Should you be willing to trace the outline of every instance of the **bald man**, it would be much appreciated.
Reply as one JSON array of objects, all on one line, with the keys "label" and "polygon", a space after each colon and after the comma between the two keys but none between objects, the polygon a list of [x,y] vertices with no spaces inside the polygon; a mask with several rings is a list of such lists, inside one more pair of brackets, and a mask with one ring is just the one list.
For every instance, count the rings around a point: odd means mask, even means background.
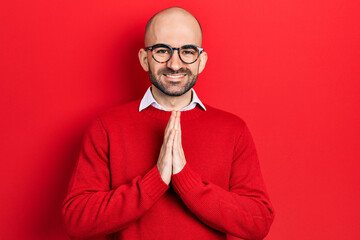
[{"label": "bald man", "polygon": [[274,217],[273,209],[264,185],[254,144],[249,131],[243,120],[236,116],[202,103],[193,89],[198,77],[205,67],[208,55],[202,48],[202,33],[200,25],[196,18],[186,10],[179,8],[168,8],[154,15],[147,24],[145,34],[145,48],[141,49],[138,54],[141,66],[149,73],[151,84],[143,98],[111,109],[100,115],[93,121],[86,132],[79,157],[63,207],[63,214],[68,234],[77,239],[257,239],[266,237]]}]

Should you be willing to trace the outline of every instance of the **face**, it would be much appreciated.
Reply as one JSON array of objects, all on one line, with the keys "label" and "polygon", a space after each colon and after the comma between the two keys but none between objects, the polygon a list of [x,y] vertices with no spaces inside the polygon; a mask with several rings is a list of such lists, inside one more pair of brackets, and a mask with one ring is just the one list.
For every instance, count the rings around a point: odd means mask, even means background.
[{"label": "face", "polygon": [[[156,62],[152,57],[151,50],[145,51],[140,50],[139,54],[140,62],[145,71],[149,71],[150,82],[163,93],[169,96],[180,96],[189,91],[196,83],[198,75],[203,69],[205,65],[207,56],[205,52],[202,53],[196,62],[189,64],[182,62],[178,54],[178,50],[174,50],[173,55],[169,61],[165,63]],[[201,46],[201,32],[197,23],[191,16],[175,15],[161,16],[153,20],[152,27],[147,35],[145,42],[146,47],[161,43],[166,44],[172,47],[179,47],[190,44]]]},{"label": "face", "polygon": [[[190,64],[181,63],[181,68],[174,67],[170,65],[170,66],[166,63],[159,63],[152,61],[150,65],[149,71],[149,75],[151,83],[163,93],[169,96],[180,96],[189,91],[195,84],[197,80],[198,74],[198,68],[196,69],[191,68]],[[179,59],[178,55],[175,51],[174,54]],[[151,69],[157,69],[155,73]]]}]

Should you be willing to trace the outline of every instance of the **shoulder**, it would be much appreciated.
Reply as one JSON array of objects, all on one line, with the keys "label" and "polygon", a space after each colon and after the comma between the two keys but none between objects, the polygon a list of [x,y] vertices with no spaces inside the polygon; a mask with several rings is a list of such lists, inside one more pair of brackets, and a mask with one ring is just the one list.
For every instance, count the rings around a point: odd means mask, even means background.
[{"label": "shoulder", "polygon": [[127,114],[125,115],[132,114],[139,112],[139,109],[140,99],[138,99],[130,102],[129,102],[113,107],[106,110],[100,114],[99,113],[99,117],[106,118],[110,118],[118,115],[122,115]]},{"label": "shoulder", "polygon": [[205,105],[208,111],[208,117],[210,120],[212,128],[218,131],[219,133],[228,134],[238,141],[242,140],[246,142],[252,141],[251,133],[245,121],[240,117],[232,113],[207,105]]},{"label": "shoulder", "polygon": [[109,126],[116,124],[123,123],[123,124],[131,121],[134,120],[139,112],[139,109],[140,99],[113,107],[106,110],[99,114],[98,114],[97,118],[101,121],[104,126]]},{"label": "shoulder", "polygon": [[223,123],[222,125],[231,125],[236,126],[242,128],[246,126],[246,124],[244,120],[240,117],[230,112],[223,110],[217,108],[209,105],[208,104],[204,104],[207,110],[207,116],[208,120],[210,120]]}]

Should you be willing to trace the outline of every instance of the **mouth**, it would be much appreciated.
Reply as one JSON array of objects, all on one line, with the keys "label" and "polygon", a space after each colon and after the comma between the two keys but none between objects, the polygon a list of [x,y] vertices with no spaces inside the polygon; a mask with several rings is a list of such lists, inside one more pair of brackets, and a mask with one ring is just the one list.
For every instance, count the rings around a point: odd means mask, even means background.
[{"label": "mouth", "polygon": [[184,73],[181,74],[162,74],[167,78],[172,80],[176,80],[180,79],[179,80],[187,75]]}]

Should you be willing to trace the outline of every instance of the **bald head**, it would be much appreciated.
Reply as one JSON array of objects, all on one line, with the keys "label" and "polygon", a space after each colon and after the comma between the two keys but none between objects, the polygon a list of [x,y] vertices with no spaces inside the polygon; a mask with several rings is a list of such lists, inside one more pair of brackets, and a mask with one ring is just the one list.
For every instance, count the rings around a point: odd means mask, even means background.
[{"label": "bald head", "polygon": [[192,14],[186,10],[182,8],[176,7],[171,7],[163,10],[155,14],[148,22],[146,26],[145,35],[145,46],[150,46],[157,43],[176,44],[181,42],[181,38],[192,42],[188,42],[185,44],[194,44],[201,47],[202,41],[202,30],[200,24],[196,18]]}]

